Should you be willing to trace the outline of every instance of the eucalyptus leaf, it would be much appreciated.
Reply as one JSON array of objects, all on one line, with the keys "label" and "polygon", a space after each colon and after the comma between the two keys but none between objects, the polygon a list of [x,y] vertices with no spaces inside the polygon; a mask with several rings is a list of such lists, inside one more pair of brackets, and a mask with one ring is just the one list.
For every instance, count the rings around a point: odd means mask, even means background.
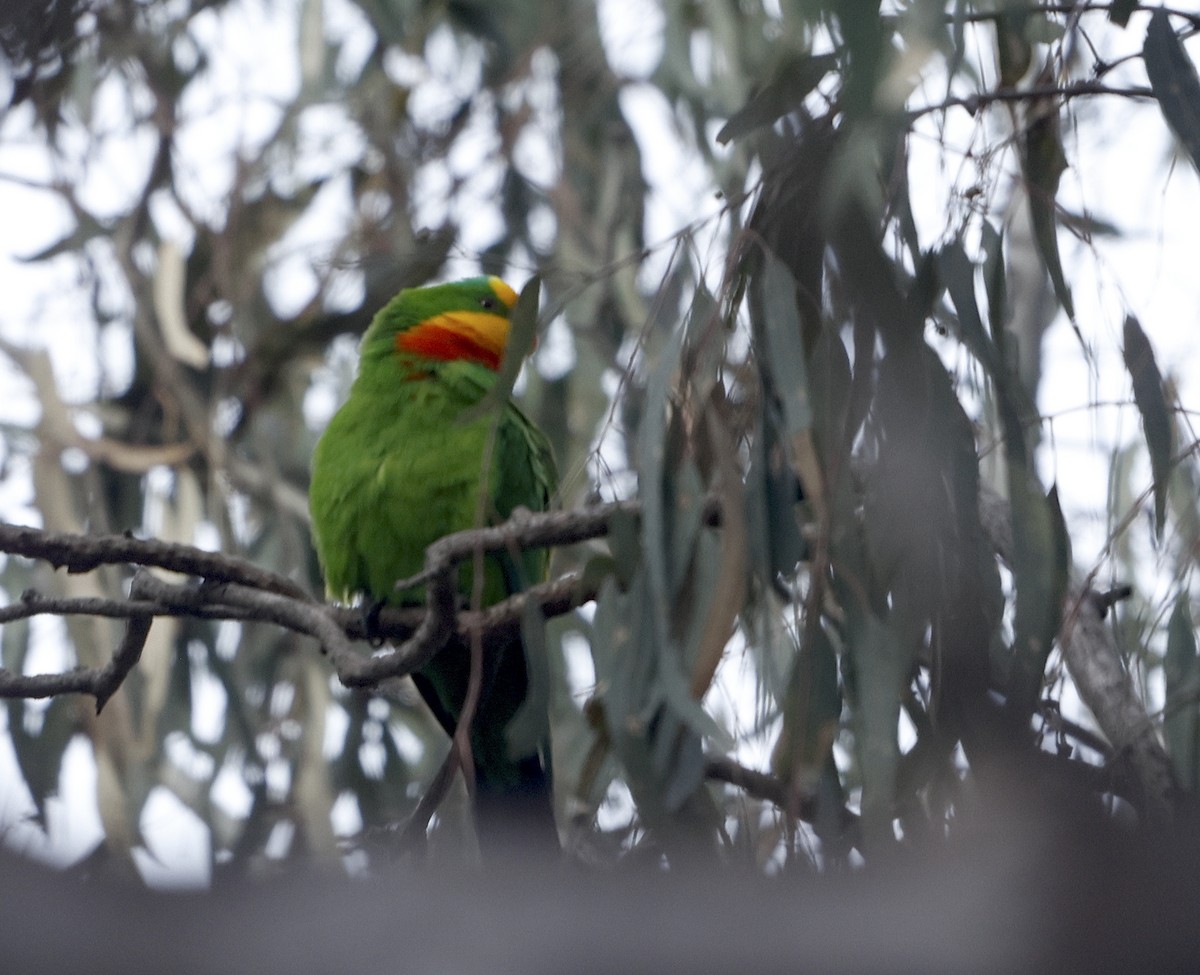
[{"label": "eucalyptus leaf", "polygon": [[1014,548],[1013,571],[1016,588],[1013,659],[1008,690],[1008,709],[1018,727],[1025,728],[1040,696],[1045,665],[1061,624],[1063,600],[1066,592],[1069,563],[1069,543],[1056,488],[1043,497],[1034,479],[1019,463],[1010,467],[1010,498],[1012,509]]},{"label": "eucalyptus leaf", "polygon": [[827,468],[835,465],[834,459],[843,460],[842,454],[851,380],[850,360],[844,344],[835,326],[826,323],[821,329],[811,353],[808,369],[816,439]]},{"label": "eucalyptus leaf", "polygon": [[999,363],[999,356],[984,327],[976,299],[975,278],[976,266],[970,261],[960,239],[946,245],[938,254],[938,270],[956,311],[964,343],[977,360],[990,372],[995,372]]},{"label": "eucalyptus leaf", "polygon": [[765,357],[774,380],[775,393],[780,397],[787,433],[791,436],[809,430],[813,421],[813,412],[809,397],[806,356],[802,340],[801,322],[796,302],[796,284],[791,272],[773,253],[767,252],[763,279],[763,301],[766,327],[763,332],[766,343]]},{"label": "eucalyptus leaf", "polygon": [[1038,108],[1038,114],[1026,129],[1023,145],[1023,166],[1029,186],[1028,198],[1036,243],[1052,282],[1057,297],[1068,317],[1073,320],[1075,316],[1073,300],[1063,272],[1057,237],[1056,198],[1062,173],[1068,168],[1062,143],[1058,109],[1052,102]]},{"label": "eucalyptus leaf", "polygon": [[892,844],[896,780],[899,761],[898,725],[900,710],[900,692],[908,665],[906,656],[895,635],[885,623],[874,615],[855,612],[851,617],[848,649],[854,661],[857,697],[854,710],[855,745],[862,776],[862,811],[865,838],[872,849],[886,848]]},{"label": "eucalyptus leaf", "polygon": [[1143,57],[1150,84],[1166,121],[1189,155],[1194,165],[1200,171],[1200,77],[1171,26],[1169,14],[1160,6],[1151,15],[1143,49]]},{"label": "eucalyptus leaf", "polygon": [[639,524],[636,518],[617,508],[608,518],[608,543],[612,553],[614,573],[622,588],[627,590],[642,567],[643,557],[643,550],[638,530]]},{"label": "eucalyptus leaf", "polygon": [[773,770],[786,781],[815,781],[824,767],[837,732],[842,706],[837,660],[833,645],[824,626],[819,624],[806,629],[812,638],[803,645],[795,655],[783,702],[783,726],[772,760]]},{"label": "eucalyptus leaf", "polygon": [[1200,786],[1200,661],[1197,657],[1196,634],[1189,607],[1190,594],[1184,589],[1178,594],[1168,625],[1164,671],[1166,697],[1164,715],[1164,736],[1169,753],[1182,787],[1193,794]]},{"label": "eucalyptus leaf", "polygon": [[1165,521],[1167,496],[1171,471],[1172,437],[1170,415],[1164,392],[1163,380],[1150,342],[1134,316],[1128,314],[1124,323],[1124,362],[1132,381],[1135,403],[1142,419],[1143,430],[1149,454],[1153,476],[1156,538],[1161,539]]},{"label": "eucalyptus leaf", "polygon": [[1121,27],[1127,26],[1129,18],[1133,12],[1138,6],[1138,0],[1113,0],[1109,7],[1108,16],[1111,22]]},{"label": "eucalyptus leaf", "polygon": [[643,556],[650,597],[662,611],[656,615],[655,647],[664,648],[670,643],[666,625],[668,600],[670,591],[668,567],[668,507],[673,501],[666,496],[665,483],[666,444],[671,400],[672,381],[678,367],[685,335],[685,329],[675,329],[647,381],[644,416],[638,431],[637,460],[642,507]]},{"label": "eucalyptus leaf", "polygon": [[702,741],[699,735],[685,730],[679,734],[672,758],[665,786],[664,797],[667,809],[673,812],[680,810],[703,784],[705,772],[705,760]]},{"label": "eucalyptus leaf", "polygon": [[984,254],[983,269],[983,278],[988,304],[988,319],[993,335],[1002,331],[1007,320],[1008,312],[1007,288],[1003,236],[990,221],[984,220],[981,233],[981,246]]},{"label": "eucalyptus leaf", "polygon": [[1010,88],[1016,87],[1029,69],[1032,59],[1033,49],[1025,29],[1025,23],[1028,16],[1023,10],[1001,12],[996,18],[997,51],[1000,70],[1000,82],[1003,87]]},{"label": "eucalyptus leaf", "polygon": [[784,115],[802,106],[804,100],[826,74],[835,69],[837,64],[835,56],[831,54],[815,55],[804,53],[785,60],[770,79],[754,94],[744,107],[732,115],[717,134],[716,139],[722,144],[739,139],[760,128],[773,124]]},{"label": "eucalyptus leaf", "polygon": [[772,583],[776,577],[787,577],[794,573],[798,564],[809,556],[808,544],[801,533],[797,515],[797,505],[803,500],[803,493],[794,471],[779,459],[783,456],[783,447],[774,431],[768,427],[759,438],[765,449],[756,454],[746,475],[748,529],[758,564]]}]

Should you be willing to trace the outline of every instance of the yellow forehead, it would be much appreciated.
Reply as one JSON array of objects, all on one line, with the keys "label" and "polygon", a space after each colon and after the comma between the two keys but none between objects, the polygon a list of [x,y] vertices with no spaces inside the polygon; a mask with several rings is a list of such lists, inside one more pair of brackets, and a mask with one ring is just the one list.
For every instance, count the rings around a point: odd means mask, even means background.
[{"label": "yellow forehead", "polygon": [[514,307],[518,299],[518,295],[510,286],[497,276],[489,276],[488,281],[492,289],[510,311]]}]

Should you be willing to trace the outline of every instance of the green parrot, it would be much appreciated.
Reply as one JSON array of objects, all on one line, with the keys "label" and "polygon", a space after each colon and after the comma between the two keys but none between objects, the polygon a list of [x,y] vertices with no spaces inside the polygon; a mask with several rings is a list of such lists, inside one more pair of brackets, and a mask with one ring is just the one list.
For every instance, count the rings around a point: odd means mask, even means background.
[{"label": "green parrot", "polygon": [[[423,605],[423,588],[397,592],[394,583],[422,571],[426,546],[445,535],[477,526],[481,489],[487,486],[482,511],[487,524],[505,520],[517,507],[545,511],[558,482],[548,439],[510,399],[503,408],[485,478],[484,455],[496,418],[490,411],[473,419],[467,416],[493,386],[507,341],[516,292],[497,277],[483,277],[400,292],[375,316],[362,341],[359,370],[348,397],[319,440],[313,458],[310,504],[315,542],[330,596],[346,602],[359,595],[377,604]],[[512,754],[505,730],[527,695],[526,658],[519,638],[485,657],[482,692],[470,734],[476,778],[475,828],[484,858],[504,852],[516,829],[522,842],[557,851],[546,743],[524,754]],[[467,689],[470,649],[454,637],[413,679],[446,733],[453,734]],[[546,578],[548,555],[544,550],[489,556],[485,561],[484,605],[491,604]],[[468,563],[460,575],[460,591],[469,598],[473,571]]]}]

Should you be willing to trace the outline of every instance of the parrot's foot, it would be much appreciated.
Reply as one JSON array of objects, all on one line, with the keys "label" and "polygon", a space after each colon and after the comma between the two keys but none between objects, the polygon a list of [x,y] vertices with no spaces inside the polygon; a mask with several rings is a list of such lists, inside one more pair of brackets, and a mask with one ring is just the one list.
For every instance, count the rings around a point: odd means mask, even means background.
[{"label": "parrot's foot", "polygon": [[373,648],[379,649],[384,643],[385,639],[380,633],[380,615],[386,604],[384,600],[376,600],[363,606],[363,625],[367,640]]}]

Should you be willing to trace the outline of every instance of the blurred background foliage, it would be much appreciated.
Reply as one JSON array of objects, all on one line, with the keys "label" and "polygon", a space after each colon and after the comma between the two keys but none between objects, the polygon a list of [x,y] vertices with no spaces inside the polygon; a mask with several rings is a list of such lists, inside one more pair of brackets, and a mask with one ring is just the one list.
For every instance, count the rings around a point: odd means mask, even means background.
[{"label": "blurred background foliage", "polygon": [[[374,311],[401,287],[479,272],[543,279],[543,338],[517,389],[524,406],[551,437],[564,475],[560,507],[638,496],[641,521],[614,520],[607,542],[556,552],[554,572],[578,569],[601,586],[596,603],[545,625],[559,818],[572,851],[587,859],[718,851],[763,869],[827,867],[945,831],[975,782],[1003,764],[1152,817],[1198,782],[1197,659],[1188,588],[1200,540],[1194,433],[1135,316],[1122,308],[1127,402],[1146,431],[1106,458],[1101,560],[1073,562],[1070,534],[1096,525],[1064,515],[1039,414],[1043,331],[1073,327],[1085,361],[1112,335],[1080,317],[1060,240],[1079,253],[1122,229],[1055,202],[1061,179],[1091,161],[1079,130],[1104,124],[1097,102],[1128,104],[1172,132],[1182,168],[1200,162],[1196,71],[1184,45],[1200,18],[1113,5],[836,0],[569,0],[87,0],[25,3],[1,15],[9,104],[0,121],[0,181],[54,216],[27,233],[19,288],[43,289],[0,344],[15,403],[3,426],[4,515],[58,531],[131,532],[239,553],[321,590],[304,500],[312,444],[352,379],[355,343]],[[256,871],[293,858],[342,858],[356,867],[385,852],[443,756],[446,742],[404,680],[369,695],[340,688],[310,642],[267,625],[159,619],[140,667],[98,718],[90,700],[7,701],[7,734],[38,825],[62,848],[74,812],[47,819],[72,746],[92,757],[100,828],[94,856],[119,865],[169,864],[180,835],[202,851],[182,858],[203,876]],[[1110,579],[1134,586],[1101,624],[1131,682],[1151,757],[1133,765],[1119,733],[1087,712],[1059,635],[1096,608]],[[3,666],[17,672],[103,662],[120,637],[111,620],[76,618],[4,626]],[[27,589],[120,597],[128,577],[117,570],[73,577],[6,556],[0,582],[8,602]],[[458,856],[464,798],[453,796],[435,823],[435,855]],[[2,827],[18,847],[34,843],[10,801]],[[1161,733],[1173,765],[1148,774]]]}]

